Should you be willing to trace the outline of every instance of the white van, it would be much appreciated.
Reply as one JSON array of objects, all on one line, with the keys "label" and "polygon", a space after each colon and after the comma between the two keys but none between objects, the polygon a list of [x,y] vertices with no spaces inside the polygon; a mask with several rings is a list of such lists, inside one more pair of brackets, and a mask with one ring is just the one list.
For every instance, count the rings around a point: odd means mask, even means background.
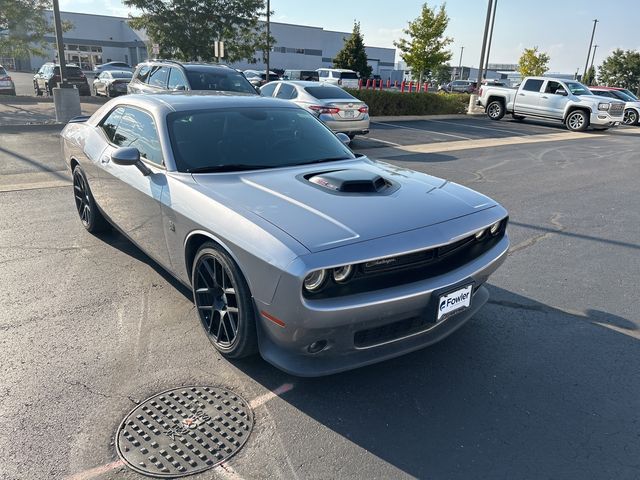
[{"label": "white van", "polygon": [[358,75],[355,71],[346,69],[341,69],[321,68],[317,70],[319,77],[319,81],[322,83],[328,83],[330,84],[348,88],[358,88],[359,83],[359,79]]}]

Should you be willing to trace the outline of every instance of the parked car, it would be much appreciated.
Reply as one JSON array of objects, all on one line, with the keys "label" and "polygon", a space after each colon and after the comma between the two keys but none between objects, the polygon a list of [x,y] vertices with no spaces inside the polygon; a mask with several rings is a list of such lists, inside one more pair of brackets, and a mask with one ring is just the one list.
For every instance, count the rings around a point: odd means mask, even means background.
[{"label": "parked car", "polygon": [[6,70],[1,64],[0,67],[0,94],[6,94],[15,96],[16,94],[15,85],[11,77]]},{"label": "parked car", "polygon": [[470,94],[475,92],[477,88],[477,82],[468,80],[456,80],[443,86],[442,90],[448,93],[466,93]]},{"label": "parked car", "polygon": [[99,74],[99,76],[93,81],[93,93],[97,96],[103,95],[109,97],[127,94],[127,87],[132,78],[132,71],[107,70]]},{"label": "parked car", "polygon": [[511,113],[514,119],[519,120],[529,117],[560,121],[571,131],[584,131],[590,126],[595,129],[604,130],[619,125],[623,120],[623,115],[625,108],[625,103],[617,100],[601,98],[593,95],[587,87],[577,81],[545,77],[525,77],[517,89],[503,87],[487,86],[480,89],[479,103],[484,107],[489,118],[493,120],[499,120],[507,113]]},{"label": "parked car", "polygon": [[311,70],[285,70],[281,80],[291,80],[312,81],[319,82],[319,75],[317,71]]},{"label": "parked car", "polygon": [[96,76],[105,71],[111,70],[124,71],[128,71],[133,72],[134,68],[128,64],[124,62],[116,61],[105,63],[100,65],[96,65],[93,70],[93,72]]},{"label": "parked car", "polygon": [[184,63],[168,60],[149,60],[138,65],[127,88],[128,93],[162,93],[170,91],[224,91],[257,95],[256,90],[241,73],[232,68],[222,65],[202,63]]},{"label": "parked car", "polygon": [[[45,63],[34,76],[33,81],[34,91],[37,96],[41,96],[45,93],[50,96],[53,95],[53,89],[62,81],[60,75],[60,65],[52,63]],[[86,77],[78,65],[66,65],[67,83],[74,86],[78,89],[81,96],[91,96],[91,91]]]},{"label": "parked car", "polygon": [[226,358],[244,357],[258,350],[267,361],[291,374],[306,376],[330,374],[396,357],[437,342],[458,329],[487,302],[489,294],[484,282],[508,256],[507,211],[493,200],[455,183],[353,154],[344,143],[345,135],[332,133],[319,119],[288,101],[247,95],[129,95],[110,100],[90,117],[73,119],[62,131],[62,157],[72,172],[75,206],[83,226],[92,233],[113,225],[193,292],[196,313],[212,345]]},{"label": "parked car", "polygon": [[252,70],[244,70],[242,73],[253,86],[257,88],[271,81],[279,80],[279,76],[275,72],[271,71],[269,73],[269,79],[266,78],[266,72],[262,71]]},{"label": "parked car", "polygon": [[359,84],[359,79],[358,75],[355,71],[346,69],[341,69],[321,68],[317,70],[319,77],[319,82],[335,85],[348,88],[358,88]]},{"label": "parked car", "polygon": [[335,132],[341,132],[347,134],[351,140],[357,135],[363,135],[369,133],[370,120],[368,106],[339,87],[324,83],[304,81],[277,81],[266,84],[259,90],[263,96],[269,96],[289,100],[304,108],[318,118]]},{"label": "parked car", "polygon": [[627,125],[636,125],[640,124],[640,100],[634,95],[626,89],[611,87],[589,87],[592,93],[598,96],[612,98],[626,102],[625,103],[625,108],[623,120],[623,123]]}]

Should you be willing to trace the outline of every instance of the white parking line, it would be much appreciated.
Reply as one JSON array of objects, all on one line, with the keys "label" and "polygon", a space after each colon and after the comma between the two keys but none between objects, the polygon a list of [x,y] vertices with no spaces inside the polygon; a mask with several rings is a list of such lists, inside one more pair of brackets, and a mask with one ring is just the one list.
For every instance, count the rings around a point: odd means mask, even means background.
[{"label": "white parking line", "polygon": [[470,140],[472,138],[459,135],[445,133],[441,132],[433,131],[412,127],[401,125],[397,125],[389,123],[381,122],[372,122],[370,123],[381,125],[410,130],[426,133],[430,133],[445,136],[462,139],[463,140]]},{"label": "white parking line", "polygon": [[494,132],[500,132],[511,133],[523,136],[529,135],[520,131],[515,131],[502,128],[495,126],[498,128],[485,127],[464,123],[447,121],[441,120],[436,120],[426,119],[422,121],[430,122],[446,124],[457,126],[461,126],[471,128],[486,130]]},{"label": "white parking line", "polygon": [[370,140],[393,146],[400,146],[400,144],[384,140],[371,137],[366,137],[367,140]]}]

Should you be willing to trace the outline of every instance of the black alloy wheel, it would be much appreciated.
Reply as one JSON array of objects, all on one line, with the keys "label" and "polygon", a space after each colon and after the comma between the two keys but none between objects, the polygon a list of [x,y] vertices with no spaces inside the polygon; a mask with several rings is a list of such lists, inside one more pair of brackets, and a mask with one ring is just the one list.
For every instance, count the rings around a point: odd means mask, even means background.
[{"label": "black alloy wheel", "polygon": [[92,233],[96,233],[108,229],[109,224],[98,209],[90,191],[88,182],[80,167],[76,166],[73,171],[73,184],[75,205],[82,223],[86,230]]},{"label": "black alloy wheel", "polygon": [[635,110],[631,109],[627,109],[624,113],[624,117],[623,122],[626,125],[636,125],[638,124],[639,116],[637,112]]},{"label": "black alloy wheel", "polygon": [[227,358],[241,358],[255,353],[257,344],[254,307],[248,287],[239,269],[230,257],[212,242],[207,242],[199,249],[194,262],[192,273],[192,284],[194,295],[194,302],[202,325],[209,339],[215,348]]}]

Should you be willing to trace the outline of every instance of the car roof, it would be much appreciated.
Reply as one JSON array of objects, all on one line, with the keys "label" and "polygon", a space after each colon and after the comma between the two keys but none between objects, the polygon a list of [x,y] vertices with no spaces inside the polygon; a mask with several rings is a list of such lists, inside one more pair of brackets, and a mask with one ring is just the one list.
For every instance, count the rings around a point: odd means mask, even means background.
[{"label": "car roof", "polygon": [[167,59],[150,59],[140,63],[143,64],[161,64],[181,66],[186,69],[193,69],[199,67],[215,68],[224,69],[235,70],[228,66],[229,65],[204,62],[194,62],[196,61],[183,62]]},{"label": "car roof", "polygon": [[119,104],[136,106],[160,113],[169,113],[175,111],[186,111],[215,109],[260,107],[299,108],[295,103],[285,100],[250,94],[242,94],[234,92],[213,91],[204,93],[181,92],[156,94],[151,95],[145,94],[135,94],[118,97]]},{"label": "car roof", "polygon": [[355,71],[350,69],[345,69],[335,68],[323,67],[321,68],[316,69],[319,70],[326,70],[338,72],[354,72],[355,74]]},{"label": "car roof", "polygon": [[133,75],[133,73],[131,71],[127,70],[105,70],[105,71],[101,73],[115,74],[113,73],[118,74],[118,73],[125,74]]},{"label": "car roof", "polygon": [[283,80],[277,82],[282,83],[286,83],[296,85],[302,87],[310,87],[331,88],[335,88],[342,89],[335,85],[328,84],[315,81],[291,80]]},{"label": "car roof", "polygon": [[592,89],[609,90],[626,90],[623,88],[617,87],[599,86],[593,86],[588,88]]}]

